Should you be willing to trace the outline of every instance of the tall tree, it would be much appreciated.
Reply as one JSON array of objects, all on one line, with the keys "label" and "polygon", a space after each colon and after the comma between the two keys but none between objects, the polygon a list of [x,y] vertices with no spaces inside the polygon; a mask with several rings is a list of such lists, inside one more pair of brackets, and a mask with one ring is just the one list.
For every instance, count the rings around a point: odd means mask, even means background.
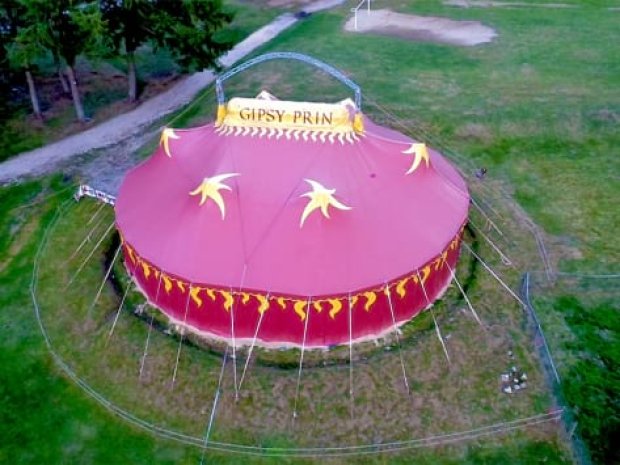
[{"label": "tall tree", "polygon": [[128,72],[128,97],[131,102],[137,99],[137,83],[135,57],[135,51],[141,45],[147,42],[169,49],[182,67],[186,69],[211,67],[216,65],[216,58],[233,46],[229,42],[217,40],[217,32],[232,19],[232,14],[225,9],[220,0],[184,0],[180,1],[158,0],[100,0],[100,9],[115,52],[125,54]]},{"label": "tall tree", "polygon": [[128,88],[128,99],[131,103],[137,100],[137,81],[135,59],[135,52],[138,47],[151,38],[153,33],[149,26],[149,20],[154,10],[154,2],[146,0],[100,0],[100,8],[107,31],[111,39],[113,48],[116,53],[124,53],[127,62]]},{"label": "tall tree", "polygon": [[8,74],[2,78],[7,79],[11,68],[25,74],[34,115],[39,119],[42,115],[33,75],[34,60],[42,54],[42,49],[38,46],[35,38],[24,26],[23,18],[24,10],[23,6],[16,0],[5,0],[0,6],[0,45],[1,51],[0,58],[3,63],[3,74]]},{"label": "tall tree", "polygon": [[34,60],[41,55],[41,49],[29,29],[25,28],[19,30],[17,34],[11,43],[7,47],[9,61],[13,67],[17,68],[23,71],[25,75],[29,91],[30,98],[34,115],[38,118],[42,118],[42,114],[37,93],[33,75],[34,64]]},{"label": "tall tree", "polygon": [[152,17],[152,27],[156,43],[169,49],[173,54],[180,65],[187,69],[205,69],[213,66],[218,67],[217,58],[232,47],[232,42],[225,40],[221,40],[216,33],[232,20],[233,14],[225,9],[221,0],[184,0],[180,3],[163,0],[158,0],[156,9]]},{"label": "tall tree", "polygon": [[20,0],[25,7],[28,33],[35,37],[40,46],[50,51],[52,56],[61,58],[65,63],[71,93],[78,121],[86,121],[85,115],[78,87],[75,69],[76,58],[81,54],[90,52],[97,49],[103,39],[103,27],[99,11],[95,4],[74,0]]}]

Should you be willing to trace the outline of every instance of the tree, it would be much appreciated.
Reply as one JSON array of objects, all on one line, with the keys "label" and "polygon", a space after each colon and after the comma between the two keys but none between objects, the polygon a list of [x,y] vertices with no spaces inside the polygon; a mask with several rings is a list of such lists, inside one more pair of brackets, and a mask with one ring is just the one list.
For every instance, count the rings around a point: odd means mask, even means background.
[{"label": "tree", "polygon": [[158,45],[168,48],[173,54],[180,65],[188,70],[209,68],[214,66],[219,67],[216,59],[232,47],[232,43],[218,38],[216,33],[232,20],[233,14],[229,11],[225,10],[221,0],[183,0],[180,8],[178,3],[159,0],[152,19],[152,28],[155,34],[155,40]]},{"label": "tree", "polygon": [[233,15],[225,10],[220,0],[186,0],[173,2],[166,0],[100,0],[100,9],[115,52],[125,54],[128,72],[128,97],[131,102],[137,99],[137,84],[135,58],[135,52],[138,47],[147,42],[169,49],[183,68],[187,69],[217,66],[216,59],[233,45],[229,42],[217,40],[217,31],[231,21]]},{"label": "tree", "polygon": [[[23,21],[21,19],[24,13],[24,8],[19,2],[12,0],[5,0],[0,8],[0,46],[2,54],[0,56],[3,62],[3,69],[7,74],[10,68],[17,69],[25,74],[34,115],[38,118],[42,118],[42,114],[32,72],[34,67],[33,63],[36,58],[41,55],[41,50],[38,46],[35,39],[24,26]],[[3,76],[3,80],[8,78],[8,76]]]},{"label": "tree", "polygon": [[13,66],[23,70],[25,74],[34,115],[38,118],[42,118],[40,106],[32,71],[34,67],[33,63],[36,57],[40,56],[41,51],[35,39],[28,29],[20,29],[13,41],[7,47],[9,61]]},{"label": "tree", "polygon": [[137,48],[152,37],[152,32],[149,28],[149,18],[153,13],[154,3],[147,0],[100,0],[100,10],[113,46],[114,51],[120,54],[124,50],[127,63],[128,87],[128,100],[133,103],[137,98],[137,82],[135,60],[135,52]]},{"label": "tree", "polygon": [[103,39],[103,27],[99,11],[95,4],[72,0],[20,0],[26,9],[25,17],[28,24],[25,34],[33,38],[38,46],[49,51],[53,57],[60,57],[65,63],[70,89],[78,121],[86,121],[85,115],[78,87],[75,70],[76,58],[81,54],[98,50]]}]

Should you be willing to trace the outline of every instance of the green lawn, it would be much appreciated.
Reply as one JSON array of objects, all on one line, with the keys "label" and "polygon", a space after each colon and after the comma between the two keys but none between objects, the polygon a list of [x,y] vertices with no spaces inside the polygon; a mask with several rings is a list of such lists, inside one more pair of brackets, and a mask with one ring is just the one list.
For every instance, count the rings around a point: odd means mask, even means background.
[{"label": "green lawn", "polygon": [[[499,35],[493,43],[472,48],[416,43],[394,38],[357,35],[340,30],[349,8],[313,15],[260,51],[292,50],[311,54],[343,70],[363,87],[366,112],[383,124],[404,124],[407,130],[449,153],[469,175],[475,167],[485,166],[490,170],[487,181],[471,184],[475,197],[489,200],[500,213],[493,217],[508,239],[491,236],[508,251],[520,270],[542,268],[535,244],[515,215],[521,207],[541,228],[554,266],[562,270],[598,273],[618,271],[620,247],[614,231],[620,194],[620,164],[618,160],[620,105],[620,62],[615,41],[620,13],[607,10],[607,4],[574,2],[579,10],[552,8],[448,8],[435,1],[411,2],[385,1],[381,5],[401,11],[479,20],[495,28]],[[69,381],[60,376],[47,353],[33,315],[28,289],[34,254],[42,233],[64,193],[45,198],[65,187],[58,178],[0,189],[0,325],[2,329],[0,385],[0,438],[0,463],[200,463],[199,451],[157,439],[118,420],[89,399]],[[584,298],[592,288],[561,286],[552,290],[541,288],[550,298],[538,302],[553,350],[562,362],[562,372],[573,384],[566,389],[567,401],[579,407],[597,401],[617,406],[617,390],[606,388],[618,364],[617,342],[618,314],[608,299],[591,302]],[[560,463],[567,461],[565,447],[554,440],[552,434],[516,433],[505,439],[479,440],[465,445],[359,458],[356,463]],[[227,95],[253,95],[264,87],[281,98],[332,100],[349,96],[347,91],[326,77],[300,66],[273,62],[253,69],[227,83]],[[181,127],[213,118],[214,110],[212,90],[191,107],[177,114],[173,126]],[[600,412],[581,408],[579,422],[594,429],[601,426]],[[239,463],[241,457],[209,453],[209,463]],[[485,295],[479,287],[473,303],[479,302],[488,317],[493,318],[493,305],[484,303]],[[517,313],[501,312],[494,318],[516,318],[509,323],[518,328],[522,322]],[[526,333],[517,328],[513,336],[527,345]],[[250,463],[283,463],[276,459],[255,458]],[[577,366],[584,377],[578,378],[570,370]],[[31,208],[15,208],[39,199]],[[487,248],[484,255],[498,265]],[[586,363],[601,356],[604,363]],[[346,459],[331,459],[330,463],[345,463]],[[518,270],[508,273],[515,282]],[[605,315],[597,325],[595,315]]]}]

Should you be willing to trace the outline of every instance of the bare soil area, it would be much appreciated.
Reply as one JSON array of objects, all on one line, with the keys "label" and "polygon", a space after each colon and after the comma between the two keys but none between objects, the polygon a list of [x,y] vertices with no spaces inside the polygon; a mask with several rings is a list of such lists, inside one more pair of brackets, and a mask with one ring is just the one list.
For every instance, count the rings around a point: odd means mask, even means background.
[{"label": "bare soil area", "polygon": [[351,32],[370,33],[400,37],[412,40],[462,46],[473,46],[490,42],[498,35],[492,28],[477,21],[458,21],[440,17],[409,15],[395,12],[385,9],[380,10],[373,10],[369,13],[364,11],[357,14],[357,29],[355,17],[351,17],[345,24],[344,29]]}]

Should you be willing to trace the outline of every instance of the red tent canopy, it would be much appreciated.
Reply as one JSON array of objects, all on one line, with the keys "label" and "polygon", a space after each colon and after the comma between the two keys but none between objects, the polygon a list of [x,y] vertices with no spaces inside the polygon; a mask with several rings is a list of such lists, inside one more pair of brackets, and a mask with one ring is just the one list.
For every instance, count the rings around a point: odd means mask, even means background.
[{"label": "red tent canopy", "polygon": [[149,300],[176,323],[186,326],[195,332],[238,344],[256,341],[265,345],[326,346],[377,337],[412,318],[436,299],[449,284],[458,256],[463,227],[467,219],[469,196],[464,180],[440,154],[403,135],[372,123],[349,103],[326,104],[258,99],[233,99],[221,108],[216,123],[190,129],[164,129],[160,146],[152,157],[126,175],[116,202],[117,227],[122,235],[126,266]]}]

